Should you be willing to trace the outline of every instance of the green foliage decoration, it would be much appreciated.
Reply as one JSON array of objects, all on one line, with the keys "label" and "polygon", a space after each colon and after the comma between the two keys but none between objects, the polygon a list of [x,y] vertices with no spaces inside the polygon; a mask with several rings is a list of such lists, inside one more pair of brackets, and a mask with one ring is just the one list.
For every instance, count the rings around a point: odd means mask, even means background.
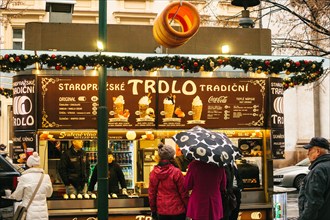
[{"label": "green foliage decoration", "polygon": [[[250,72],[259,73],[263,73],[267,75],[281,75],[286,74],[283,80],[283,88],[286,89],[299,85],[304,85],[318,80],[324,72],[322,65],[324,61],[314,61],[304,60],[294,61],[290,59],[276,59],[272,60],[254,59],[250,59],[239,57],[228,57],[220,56],[216,57],[198,58],[179,56],[146,57],[144,60],[136,57],[126,56],[88,55],[81,56],[55,55],[43,54],[39,56],[37,55],[19,54],[6,54],[0,56],[0,71],[5,72],[17,72],[22,71],[28,68],[33,68],[36,63],[39,63],[40,68],[62,70],[78,69],[83,71],[87,68],[94,68],[98,66],[105,66],[110,69],[119,70],[123,70],[128,72],[139,71],[154,71],[165,68],[170,68],[181,69],[192,74],[204,71],[211,72],[226,66],[230,66],[234,69],[242,69],[246,73]],[[8,97],[12,97],[12,91],[8,89],[4,89],[0,88],[0,94]]]}]

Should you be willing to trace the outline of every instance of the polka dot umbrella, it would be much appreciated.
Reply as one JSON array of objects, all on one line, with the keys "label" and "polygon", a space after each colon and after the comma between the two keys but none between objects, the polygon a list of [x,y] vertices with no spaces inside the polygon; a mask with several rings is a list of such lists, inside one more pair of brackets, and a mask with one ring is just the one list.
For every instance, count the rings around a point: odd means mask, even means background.
[{"label": "polka dot umbrella", "polygon": [[231,163],[235,160],[241,157],[241,155],[237,149],[225,134],[221,133],[214,132],[203,128],[199,126],[192,127],[193,128],[175,135],[171,138],[177,143],[185,157],[190,160],[198,160],[207,163],[211,163],[221,167],[221,166],[225,166]]}]

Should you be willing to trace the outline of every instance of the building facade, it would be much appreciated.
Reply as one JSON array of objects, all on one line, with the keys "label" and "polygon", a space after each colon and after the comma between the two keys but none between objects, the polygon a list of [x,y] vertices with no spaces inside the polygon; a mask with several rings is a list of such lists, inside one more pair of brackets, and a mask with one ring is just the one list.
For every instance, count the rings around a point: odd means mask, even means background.
[{"label": "building facade", "polygon": [[[9,4],[7,10],[0,10],[0,17],[2,21],[0,24],[0,49],[25,49],[25,24],[29,22],[37,22],[94,24],[98,24],[98,0],[17,0]],[[173,0],[109,0],[107,3],[107,24],[135,25],[152,25],[158,13],[162,11],[169,3],[173,2]],[[227,19],[240,13],[241,7],[232,6],[230,0],[219,1],[215,1],[211,3],[200,0],[195,1],[190,0],[189,2],[195,5],[200,13],[201,19],[201,26],[206,27],[210,26],[215,27],[238,27],[239,18]],[[251,17],[256,17],[256,15],[251,14]],[[52,7],[55,3],[57,7]]]}]

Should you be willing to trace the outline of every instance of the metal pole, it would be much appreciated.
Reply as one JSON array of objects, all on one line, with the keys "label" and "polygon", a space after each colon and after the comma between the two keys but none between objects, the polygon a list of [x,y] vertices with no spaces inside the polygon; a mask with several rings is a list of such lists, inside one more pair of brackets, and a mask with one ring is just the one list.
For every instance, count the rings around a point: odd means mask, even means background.
[{"label": "metal pole", "polygon": [[[98,92],[99,96],[98,119],[97,123],[98,131],[98,163],[97,167],[98,171],[98,195],[97,199],[98,215],[98,220],[108,220],[108,168],[107,157],[108,135],[108,120],[107,99],[106,101],[107,93],[106,95],[107,73],[106,66],[102,65],[99,69],[99,74],[98,79],[99,90]],[[107,40],[107,0],[99,0],[99,41],[101,41],[105,50],[106,50]]]}]

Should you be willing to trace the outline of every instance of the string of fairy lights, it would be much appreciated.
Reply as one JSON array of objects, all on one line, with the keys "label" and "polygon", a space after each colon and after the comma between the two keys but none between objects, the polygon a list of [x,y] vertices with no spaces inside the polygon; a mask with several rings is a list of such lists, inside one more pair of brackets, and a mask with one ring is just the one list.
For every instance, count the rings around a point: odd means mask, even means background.
[{"label": "string of fairy lights", "polygon": [[[89,68],[96,68],[99,66],[105,66],[109,69],[122,70],[133,73],[135,71],[156,71],[165,68],[173,68],[187,72],[192,74],[206,71],[207,72],[216,71],[229,65],[234,69],[241,69],[246,73],[250,72],[272,76],[277,75],[283,76],[283,88],[286,89],[299,85],[304,85],[318,80],[324,73],[323,65],[324,60],[320,61],[302,60],[296,61],[289,59],[250,59],[239,57],[228,57],[222,56],[202,58],[197,58],[182,56],[177,56],[147,57],[143,59],[129,56],[109,56],[100,54],[79,56],[47,54],[38,55],[20,54],[6,54],[0,56],[0,72],[17,72],[25,70],[32,67],[42,69],[54,69],[60,71],[75,69],[82,70]],[[7,97],[12,97],[12,89],[0,88],[0,95]]]}]

